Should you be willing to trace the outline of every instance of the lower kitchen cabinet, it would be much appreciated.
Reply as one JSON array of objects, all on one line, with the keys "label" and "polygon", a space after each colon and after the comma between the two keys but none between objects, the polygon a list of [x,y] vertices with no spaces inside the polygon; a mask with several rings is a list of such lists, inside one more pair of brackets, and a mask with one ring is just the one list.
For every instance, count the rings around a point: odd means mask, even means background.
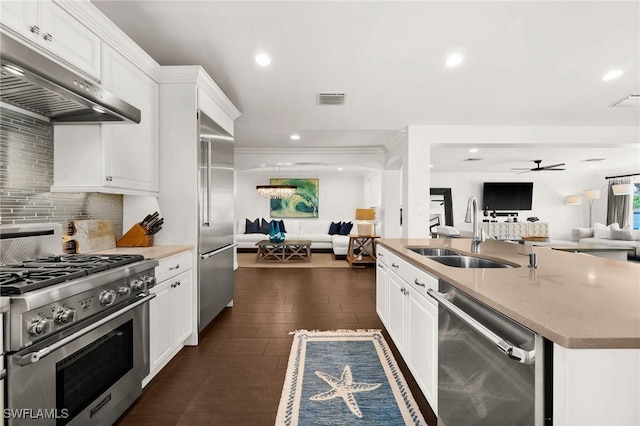
[{"label": "lower kitchen cabinet", "polygon": [[437,279],[392,254],[382,247],[378,247],[378,254],[383,253],[382,260],[378,259],[376,282],[377,295],[376,296],[377,310],[384,325],[432,409],[437,415],[438,330],[438,305],[425,292],[430,288],[437,289]]},{"label": "lower kitchen cabinet", "polygon": [[410,369],[419,386],[432,407],[433,411],[437,414],[437,401],[438,345],[438,305],[427,296],[417,295],[415,290],[409,290],[407,305],[407,325],[406,329],[407,343],[406,351]]},{"label": "lower kitchen cabinet", "polygon": [[387,323],[388,309],[388,294],[386,290],[387,286],[387,267],[381,260],[377,260],[376,279],[376,310],[378,315],[383,323]]},{"label": "lower kitchen cabinet", "polygon": [[150,347],[150,373],[143,381],[143,387],[182,349],[185,341],[193,332],[192,320],[193,312],[192,294],[193,286],[191,263],[191,251],[161,260],[159,265],[156,269],[156,277],[159,282],[151,291],[157,296],[150,301],[149,310],[150,325],[149,329]]}]

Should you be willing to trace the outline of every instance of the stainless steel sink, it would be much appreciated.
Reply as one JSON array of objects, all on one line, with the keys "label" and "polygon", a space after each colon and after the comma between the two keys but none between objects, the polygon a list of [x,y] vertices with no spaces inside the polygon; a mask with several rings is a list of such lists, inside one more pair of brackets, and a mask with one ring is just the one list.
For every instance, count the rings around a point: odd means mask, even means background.
[{"label": "stainless steel sink", "polygon": [[457,252],[447,249],[441,248],[419,247],[408,247],[408,249],[414,252],[424,256],[460,256],[461,254]]},{"label": "stainless steel sink", "polygon": [[462,268],[512,268],[513,266],[508,264],[487,259],[463,255],[459,255],[455,256],[430,256],[427,258],[448,266]]}]

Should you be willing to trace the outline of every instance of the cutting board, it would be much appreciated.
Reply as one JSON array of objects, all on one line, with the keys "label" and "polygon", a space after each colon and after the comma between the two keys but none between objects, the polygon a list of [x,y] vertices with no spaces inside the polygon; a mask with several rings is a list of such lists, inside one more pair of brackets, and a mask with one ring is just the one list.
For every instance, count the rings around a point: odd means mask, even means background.
[{"label": "cutting board", "polygon": [[67,242],[73,240],[76,244],[76,253],[82,253],[93,252],[117,247],[116,246],[112,220],[77,220],[72,222],[73,234],[63,236],[63,242]]}]

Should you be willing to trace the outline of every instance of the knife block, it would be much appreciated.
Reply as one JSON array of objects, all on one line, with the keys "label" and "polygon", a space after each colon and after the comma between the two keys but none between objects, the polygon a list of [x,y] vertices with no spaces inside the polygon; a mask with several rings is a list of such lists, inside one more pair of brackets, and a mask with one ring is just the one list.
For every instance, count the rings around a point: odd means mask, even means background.
[{"label": "knife block", "polygon": [[148,247],[153,245],[154,237],[147,235],[146,230],[141,225],[137,223],[132,226],[116,243],[116,247]]}]

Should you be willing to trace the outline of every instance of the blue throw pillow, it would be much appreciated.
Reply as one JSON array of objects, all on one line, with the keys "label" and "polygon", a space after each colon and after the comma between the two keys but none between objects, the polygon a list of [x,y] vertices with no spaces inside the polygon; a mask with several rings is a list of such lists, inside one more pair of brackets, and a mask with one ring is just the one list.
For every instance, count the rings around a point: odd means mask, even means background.
[{"label": "blue throw pillow", "polygon": [[287,232],[285,228],[284,221],[282,220],[280,220],[279,223],[280,232],[282,233],[286,233]]},{"label": "blue throw pillow", "polygon": [[250,221],[249,219],[245,219],[245,234],[260,233],[260,221],[257,217],[255,221]]},{"label": "blue throw pillow", "polygon": [[266,221],[263,217],[261,222],[260,229],[260,233],[267,234],[271,233],[270,232],[270,229],[271,221]]},{"label": "blue throw pillow", "polygon": [[340,228],[339,235],[348,235],[350,232],[353,226],[354,225],[350,222],[343,222]]},{"label": "blue throw pillow", "polygon": [[339,234],[341,228],[342,222],[336,222],[338,223],[332,222],[331,223],[328,234],[331,235]]}]

